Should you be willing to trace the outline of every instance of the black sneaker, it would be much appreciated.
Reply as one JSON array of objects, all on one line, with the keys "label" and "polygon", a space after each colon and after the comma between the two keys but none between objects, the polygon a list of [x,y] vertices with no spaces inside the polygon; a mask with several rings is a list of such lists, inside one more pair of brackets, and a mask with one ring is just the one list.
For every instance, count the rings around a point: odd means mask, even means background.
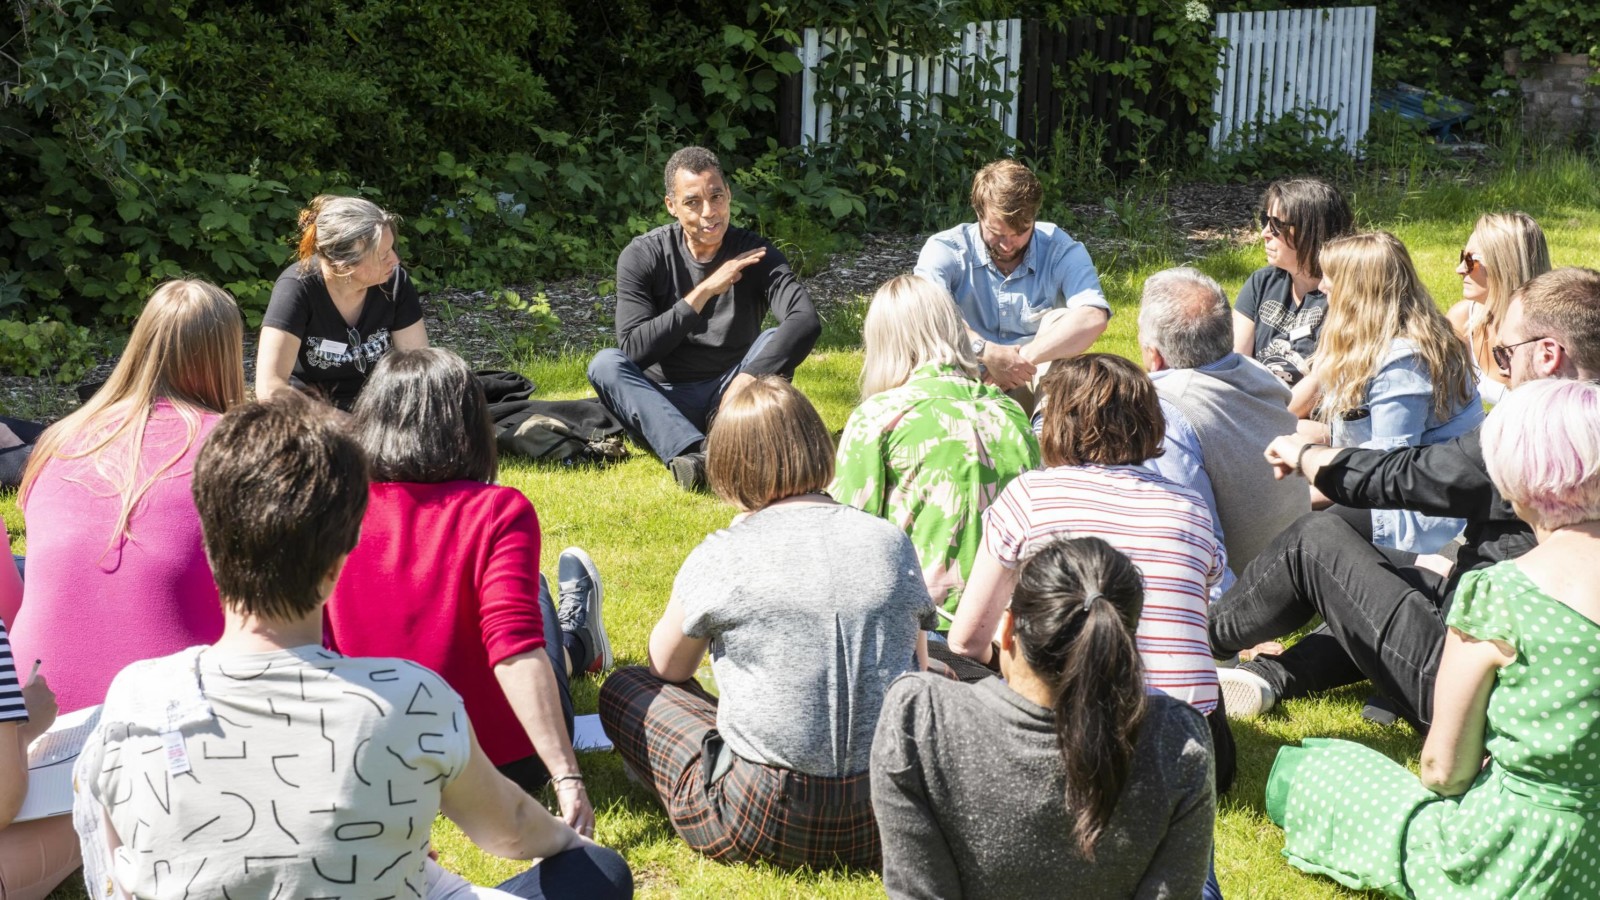
[{"label": "black sneaker", "polygon": [[581,548],[569,547],[561,553],[558,560],[559,597],[557,618],[563,632],[576,632],[594,657],[584,671],[591,674],[610,669],[615,661],[604,626],[602,612],[602,587],[598,572],[591,558]]},{"label": "black sneaker", "polygon": [[707,489],[706,465],[706,455],[704,451],[697,451],[675,457],[667,464],[677,484],[684,490],[702,492]]}]

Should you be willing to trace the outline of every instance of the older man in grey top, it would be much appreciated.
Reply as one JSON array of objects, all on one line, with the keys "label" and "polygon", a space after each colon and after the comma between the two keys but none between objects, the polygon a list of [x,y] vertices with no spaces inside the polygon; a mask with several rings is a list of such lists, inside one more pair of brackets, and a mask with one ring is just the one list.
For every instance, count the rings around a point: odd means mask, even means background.
[{"label": "older man in grey top", "polygon": [[1215,280],[1193,268],[1183,267],[1161,271],[1145,281],[1138,324],[1142,360],[1155,383],[1166,422],[1164,453],[1145,464],[1157,473],[1200,494],[1212,513],[1213,530],[1226,548],[1229,566],[1215,596],[1233,584],[1233,572],[1242,570],[1276,536],[1310,509],[1309,493],[1302,484],[1276,479],[1262,452],[1276,436],[1294,432],[1298,420],[1287,408],[1290,392],[1276,377],[1255,361],[1233,352],[1232,317],[1225,293]]}]

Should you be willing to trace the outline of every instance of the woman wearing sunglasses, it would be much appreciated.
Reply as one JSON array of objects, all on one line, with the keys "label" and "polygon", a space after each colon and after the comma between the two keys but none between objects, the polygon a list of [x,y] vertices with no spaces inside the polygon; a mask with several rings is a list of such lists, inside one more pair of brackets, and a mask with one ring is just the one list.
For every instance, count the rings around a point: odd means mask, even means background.
[{"label": "woman wearing sunglasses", "polygon": [[[1322,290],[1329,298],[1328,317],[1316,369],[1323,391],[1318,423],[1304,423],[1319,439],[1334,446],[1384,449],[1440,443],[1476,429],[1485,418],[1465,349],[1419,279],[1405,246],[1389,232],[1354,234],[1329,242],[1322,251]],[[1435,517],[1407,510],[1340,510],[1359,529],[1379,546],[1419,553],[1435,553],[1462,530],[1461,519]]]},{"label": "woman wearing sunglasses", "polygon": [[[1238,293],[1234,308],[1234,351],[1257,360],[1293,389],[1308,375],[1327,311],[1328,299],[1318,286],[1323,274],[1318,260],[1322,246],[1328,241],[1353,230],[1353,217],[1348,204],[1337,188],[1317,178],[1279,180],[1268,187],[1262,199],[1261,232],[1267,265],[1253,273]],[[1315,401],[1312,384],[1297,390],[1291,408],[1304,418]]]},{"label": "woman wearing sunglasses", "polygon": [[1452,307],[1447,314],[1455,333],[1467,346],[1480,394],[1487,403],[1499,403],[1507,391],[1509,377],[1493,359],[1492,349],[1499,343],[1499,329],[1512,293],[1519,286],[1551,269],[1547,244],[1541,228],[1532,218],[1520,212],[1486,214],[1479,219],[1461,254],[1456,273],[1461,276],[1463,299]]},{"label": "woman wearing sunglasses", "polygon": [[320,195],[300,215],[299,259],[279,276],[263,319],[255,381],[257,398],[264,399],[287,386],[311,391],[348,412],[377,361],[392,348],[419,349],[428,345],[417,291],[394,251],[396,218],[366,199]]}]

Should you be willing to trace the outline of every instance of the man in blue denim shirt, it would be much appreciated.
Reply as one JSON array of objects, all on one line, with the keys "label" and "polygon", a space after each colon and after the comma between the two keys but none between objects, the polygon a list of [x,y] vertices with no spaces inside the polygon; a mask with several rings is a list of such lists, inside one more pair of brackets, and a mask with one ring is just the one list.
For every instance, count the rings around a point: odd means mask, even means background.
[{"label": "man in blue denim shirt", "polygon": [[1105,329],[1111,313],[1086,247],[1053,224],[1037,221],[1043,190],[1033,172],[1014,160],[1002,160],[985,166],[974,178],[971,200],[977,220],[931,236],[920,253],[915,273],[948,289],[961,312],[974,350],[990,382],[1011,393],[1031,414],[1034,388],[1050,362],[1085,352]]}]

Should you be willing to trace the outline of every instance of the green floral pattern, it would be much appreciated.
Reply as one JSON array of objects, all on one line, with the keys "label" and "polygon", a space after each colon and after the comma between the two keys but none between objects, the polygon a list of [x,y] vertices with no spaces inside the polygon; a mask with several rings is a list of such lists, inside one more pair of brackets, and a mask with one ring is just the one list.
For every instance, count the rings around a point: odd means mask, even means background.
[{"label": "green floral pattern", "polygon": [[[1012,479],[1040,464],[1039,446],[1019,405],[996,388],[974,381],[950,366],[932,364],[915,369],[906,384],[868,398],[850,415],[838,450],[835,480],[829,489],[834,499],[893,522],[908,534],[918,555],[929,592],[937,606],[953,615],[982,539],[982,513]],[[948,619],[941,616],[940,631],[948,629]]]}]

